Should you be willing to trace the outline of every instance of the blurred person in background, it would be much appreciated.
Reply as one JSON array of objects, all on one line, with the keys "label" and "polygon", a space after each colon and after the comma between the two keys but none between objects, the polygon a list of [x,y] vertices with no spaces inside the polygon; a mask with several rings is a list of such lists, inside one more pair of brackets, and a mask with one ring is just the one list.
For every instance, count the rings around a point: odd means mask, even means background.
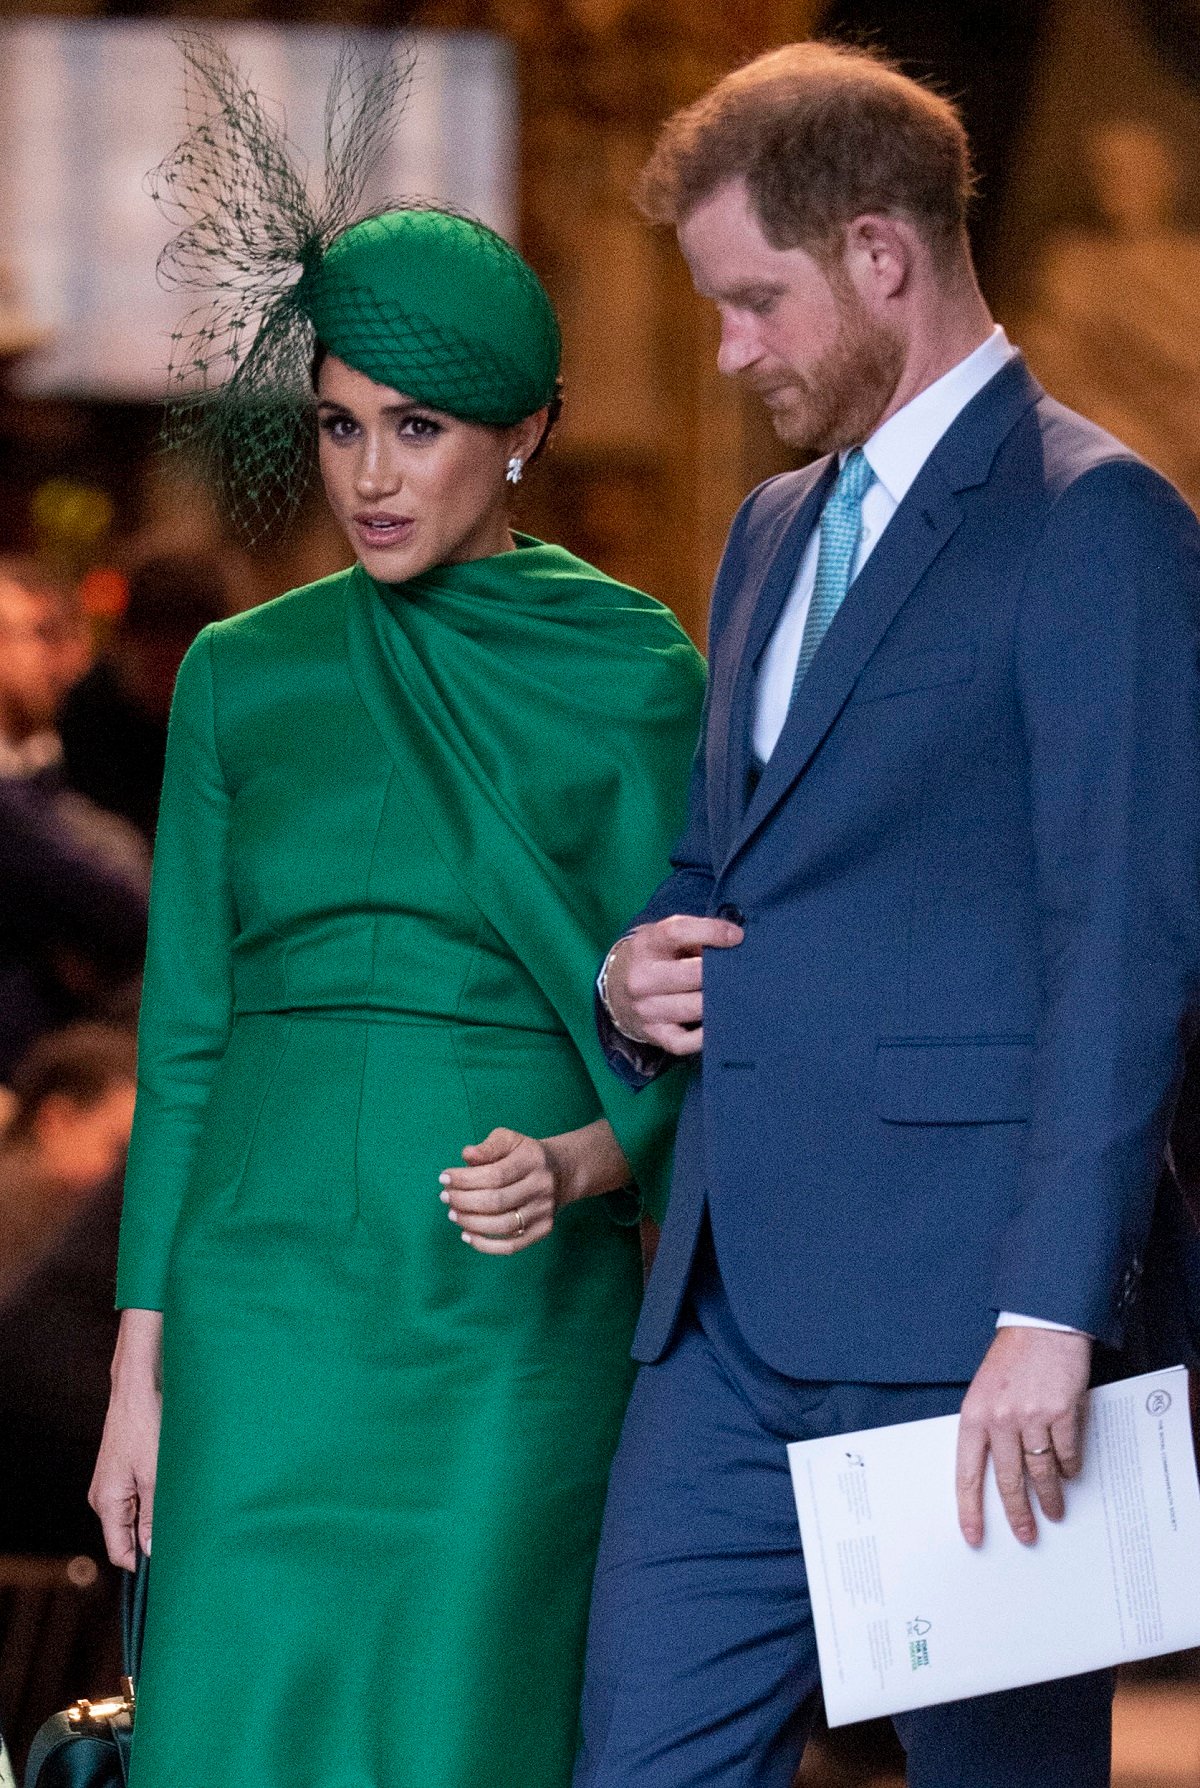
[{"label": "blurred person in background", "polygon": [[111,1176],[127,1149],[135,1096],[136,1046],[132,1033],[104,1024],[80,1023],[41,1037],[12,1074],[13,1112],[0,1140],[0,1302],[5,1299],[99,1185]]},{"label": "blurred person in background", "polygon": [[80,1024],[40,1039],[13,1077],[16,1111],[0,1144],[0,1483],[0,1552],[58,1554],[99,1551],[100,1530],[85,1497],[108,1394],[108,1365],[117,1325],[114,1303],[121,1172],[134,1106],[135,1043],[131,1034],[108,1026]]},{"label": "blurred person in background", "polygon": [[57,774],[63,752],[57,726],[59,711],[73,682],[86,672],[90,656],[81,640],[78,618],[67,591],[45,573],[33,558],[0,557],[0,776],[34,779],[48,770]]},{"label": "blurred person in background", "polygon": [[69,688],[85,667],[76,617],[68,597],[28,560],[0,559],[0,1082],[40,1033],[82,1015],[95,1015],[139,971],[144,948],[147,898],[147,853],[135,829],[65,788],[57,716]]},{"label": "blurred person in background", "polygon": [[231,610],[225,578],[219,563],[211,557],[166,554],[145,560],[130,576],[128,605],[96,663],[67,695],[60,722],[68,783],[97,805],[132,822],[149,842],[153,838],[165,759],[169,710],[176,677],[187,649],[203,627],[226,616]]}]

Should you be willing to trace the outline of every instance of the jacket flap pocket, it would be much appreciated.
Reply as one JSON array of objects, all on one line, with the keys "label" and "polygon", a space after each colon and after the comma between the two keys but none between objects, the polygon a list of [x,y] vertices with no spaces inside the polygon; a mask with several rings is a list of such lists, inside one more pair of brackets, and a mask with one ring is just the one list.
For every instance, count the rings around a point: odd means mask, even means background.
[{"label": "jacket flap pocket", "polygon": [[976,654],[971,647],[951,650],[905,654],[869,664],[858,681],[852,698],[856,701],[869,701],[917,690],[970,681],[974,675]]},{"label": "jacket flap pocket", "polygon": [[1010,1122],[1028,1118],[1031,1098],[1033,1046],[1029,1039],[884,1039],[877,1046],[876,1075],[876,1109],[879,1117],[893,1123],[934,1124]]}]

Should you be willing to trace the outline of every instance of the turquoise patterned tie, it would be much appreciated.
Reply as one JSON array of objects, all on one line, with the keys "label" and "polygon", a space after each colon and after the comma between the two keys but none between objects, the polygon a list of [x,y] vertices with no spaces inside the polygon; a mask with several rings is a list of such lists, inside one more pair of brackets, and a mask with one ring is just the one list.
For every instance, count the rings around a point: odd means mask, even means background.
[{"label": "turquoise patterned tie", "polygon": [[793,685],[793,698],[847,593],[861,532],[861,502],[875,475],[861,448],[850,451],[822,512],[819,527],[818,560],[812,597],[807,615]]}]

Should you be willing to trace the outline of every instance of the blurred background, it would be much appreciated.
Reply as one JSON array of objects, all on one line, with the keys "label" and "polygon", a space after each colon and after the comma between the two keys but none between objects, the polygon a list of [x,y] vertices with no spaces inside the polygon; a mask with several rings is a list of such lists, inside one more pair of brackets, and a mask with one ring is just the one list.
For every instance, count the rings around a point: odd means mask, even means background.
[{"label": "blurred background", "polygon": [[[190,19],[218,32],[304,151],[315,151],[323,91],[343,30],[414,27],[418,58],[414,90],[375,196],[425,195],[454,201],[513,237],[544,275],[565,326],[566,409],[551,450],[522,488],[517,521],[667,601],[702,643],[709,586],[734,507],[752,484],[790,463],[758,408],[715,374],[715,322],[693,295],[672,240],[639,221],[628,194],[660,120],[744,58],[818,30],[875,42],[962,102],[982,178],[973,232],[986,295],[1051,392],[1119,434],[1200,503],[1200,0],[498,0],[262,0],[258,3],[0,6],[0,1723],[18,1757],[39,1720],[63,1701],[114,1687],[110,1580],[84,1499],[105,1396],[120,1169],[132,1109],[132,1033],[167,707],[177,664],[200,626],[348,562],[315,491],[291,530],[250,550],[229,533],[195,467],[158,451],[165,369],[182,299],[155,283],[155,257],[170,232],[148,197],[144,178],[180,135],[182,74],[170,31]],[[1200,1684],[1191,1656],[1129,1678],[1118,1702],[1116,1781],[1124,1788],[1200,1784]],[[897,1782],[903,1765],[887,1728],[868,1728],[821,1744],[804,1767],[806,1784]]]}]

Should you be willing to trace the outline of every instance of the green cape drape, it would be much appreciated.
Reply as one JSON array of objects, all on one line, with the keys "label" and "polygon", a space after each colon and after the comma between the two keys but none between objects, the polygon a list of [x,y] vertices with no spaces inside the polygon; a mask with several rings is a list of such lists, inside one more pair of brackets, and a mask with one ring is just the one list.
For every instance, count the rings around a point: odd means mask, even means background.
[{"label": "green cape drape", "polygon": [[400,586],[378,584],[359,566],[352,575],[348,606],[350,664],[356,685],[414,801],[464,888],[539,983],[579,1051],[652,1215],[664,1209],[682,1077],[671,1074],[635,1096],[607,1068],[594,1027],[593,990],[599,960],[667,871],[669,849],[682,827],[689,768],[698,733],[704,681],[703,662],[668,609],[558,548],[518,534],[516,551],[437,569]]}]

